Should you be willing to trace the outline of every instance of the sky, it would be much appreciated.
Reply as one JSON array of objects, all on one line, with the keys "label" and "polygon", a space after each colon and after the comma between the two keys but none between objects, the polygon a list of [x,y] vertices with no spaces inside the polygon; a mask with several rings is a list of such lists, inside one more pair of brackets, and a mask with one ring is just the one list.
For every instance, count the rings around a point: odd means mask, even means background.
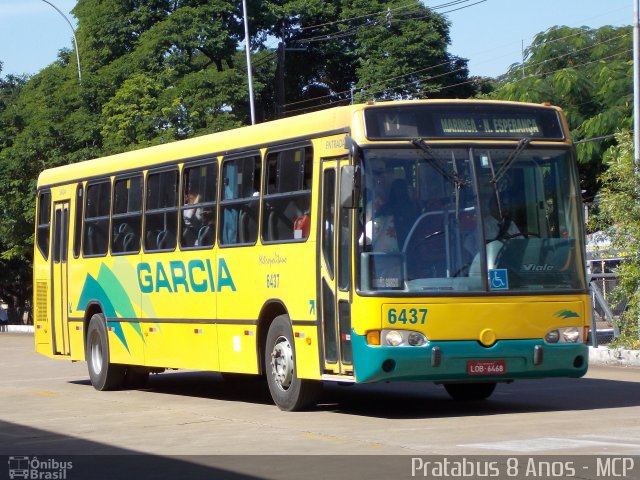
[{"label": "sky", "polygon": [[[522,41],[527,48],[536,34],[556,25],[598,27],[604,25],[632,25],[634,0],[472,0],[467,3],[435,10],[444,14],[451,23],[450,34],[451,38],[450,53],[469,60],[470,75],[495,77],[506,72],[511,64],[522,61]],[[0,0],[0,61],[4,63],[0,77],[9,74],[34,74],[56,60],[58,51],[63,48],[72,48],[73,44],[71,29],[62,16],[42,0]],[[49,0],[57,7],[75,24],[75,20],[70,12],[75,4],[75,0]],[[422,0],[425,5],[432,8],[452,2],[448,0]],[[467,5],[456,11],[449,11]]]}]

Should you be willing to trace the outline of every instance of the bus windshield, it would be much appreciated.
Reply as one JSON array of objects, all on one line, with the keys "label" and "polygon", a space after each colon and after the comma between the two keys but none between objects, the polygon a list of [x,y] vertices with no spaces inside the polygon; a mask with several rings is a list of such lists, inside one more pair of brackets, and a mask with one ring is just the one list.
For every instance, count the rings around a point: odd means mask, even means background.
[{"label": "bus windshield", "polygon": [[586,287],[580,238],[583,234],[577,197],[578,188],[572,154],[568,148],[546,148],[527,145],[462,148],[429,147],[415,139],[412,147],[370,148],[363,150],[362,197],[357,236],[358,287],[362,293],[409,293],[497,292],[582,290]]}]

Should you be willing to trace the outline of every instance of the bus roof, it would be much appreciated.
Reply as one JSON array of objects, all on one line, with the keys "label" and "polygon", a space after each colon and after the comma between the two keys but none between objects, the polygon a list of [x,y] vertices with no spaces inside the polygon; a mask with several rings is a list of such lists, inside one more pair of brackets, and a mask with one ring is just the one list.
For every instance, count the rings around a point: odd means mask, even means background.
[{"label": "bus roof", "polygon": [[[436,99],[432,100],[413,100],[386,102],[369,102],[365,104],[342,106],[258,124],[149,147],[44,170],[38,178],[38,188],[59,184],[90,177],[107,175],[114,172],[136,169],[142,169],[168,162],[208,155],[219,155],[243,149],[259,148],[267,145],[298,139],[310,138],[332,133],[347,132],[351,133],[354,113],[368,107],[396,105],[443,104],[472,104],[534,106],[540,108],[541,104],[487,100],[467,100]],[[353,132],[354,137],[358,141],[363,132]],[[561,111],[559,107],[545,106]]]}]

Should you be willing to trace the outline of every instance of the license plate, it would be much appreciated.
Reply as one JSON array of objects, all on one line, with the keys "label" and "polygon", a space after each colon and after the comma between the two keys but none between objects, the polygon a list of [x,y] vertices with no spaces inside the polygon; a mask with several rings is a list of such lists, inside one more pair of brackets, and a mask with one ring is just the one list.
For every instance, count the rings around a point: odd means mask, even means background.
[{"label": "license plate", "polygon": [[470,375],[501,375],[506,374],[506,362],[503,360],[480,360],[476,361],[467,361],[467,373]]}]

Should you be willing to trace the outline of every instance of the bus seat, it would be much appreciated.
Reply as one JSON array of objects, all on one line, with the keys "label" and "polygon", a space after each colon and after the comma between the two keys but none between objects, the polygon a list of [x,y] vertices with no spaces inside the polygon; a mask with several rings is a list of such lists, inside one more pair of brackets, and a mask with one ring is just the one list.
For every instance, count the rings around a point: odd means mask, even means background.
[{"label": "bus seat", "polygon": [[113,235],[112,244],[112,252],[122,252],[128,250],[124,247],[124,243],[126,236],[133,233],[133,229],[127,222],[123,222],[114,230],[115,234]]},{"label": "bus seat", "polygon": [[198,239],[198,235],[196,235],[195,230],[192,226],[185,226],[182,233],[182,240],[181,245],[184,247],[191,247],[195,245]]},{"label": "bus seat", "polygon": [[154,230],[153,230],[146,232],[145,243],[145,249],[148,250],[153,250],[157,249],[157,239],[158,231]]},{"label": "bus seat", "polygon": [[267,229],[267,239],[270,241],[274,241],[278,239],[275,233],[277,228],[277,218],[276,213],[273,209],[269,214],[268,218]]},{"label": "bus seat", "polygon": [[163,230],[158,233],[157,238],[157,248],[161,250],[166,249],[172,249],[175,245],[175,235],[169,230]]},{"label": "bus seat", "polygon": [[278,233],[279,239],[294,239],[294,227],[295,219],[301,216],[303,212],[299,209],[297,204],[295,200],[291,200],[287,205],[283,213],[283,222],[279,225],[280,229]]},{"label": "bus seat", "polygon": [[239,214],[238,221],[238,232],[239,238],[238,236],[239,243],[247,243],[250,241],[249,230],[249,215],[247,211],[241,210]]},{"label": "bus seat", "polygon": [[123,240],[123,247],[122,251],[127,252],[131,252],[139,250],[139,238],[132,232],[126,234]]},{"label": "bus seat", "polygon": [[206,246],[213,245],[214,241],[214,229],[208,225],[204,225],[199,229],[198,236],[197,240],[195,244],[199,246]]},{"label": "bus seat", "polygon": [[84,250],[85,254],[92,254],[96,251],[95,238],[95,225],[90,225],[87,230],[87,235],[86,242]]}]

